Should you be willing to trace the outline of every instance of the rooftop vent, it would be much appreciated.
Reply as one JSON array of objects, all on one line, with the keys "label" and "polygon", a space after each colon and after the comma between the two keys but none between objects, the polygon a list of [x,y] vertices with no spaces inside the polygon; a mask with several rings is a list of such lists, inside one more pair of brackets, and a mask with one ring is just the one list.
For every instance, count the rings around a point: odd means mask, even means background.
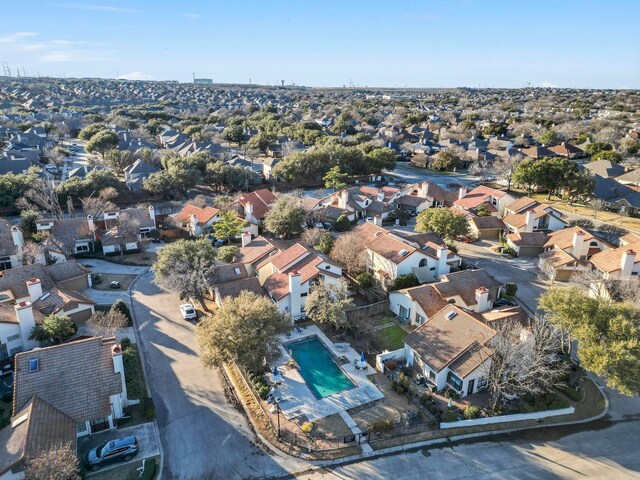
[{"label": "rooftop vent", "polygon": [[457,316],[457,312],[453,311],[450,311],[446,316],[447,319],[450,320]]},{"label": "rooftop vent", "polygon": [[28,365],[29,372],[32,373],[37,372],[39,369],[39,359],[35,358],[29,360]]},{"label": "rooftop vent", "polygon": [[407,249],[404,249],[400,250],[399,254],[402,256],[406,255],[408,252],[408,250]]}]

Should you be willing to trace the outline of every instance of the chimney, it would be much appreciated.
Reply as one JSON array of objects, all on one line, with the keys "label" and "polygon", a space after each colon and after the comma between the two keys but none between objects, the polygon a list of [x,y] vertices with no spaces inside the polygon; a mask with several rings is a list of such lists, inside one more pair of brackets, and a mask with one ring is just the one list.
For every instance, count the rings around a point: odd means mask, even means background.
[{"label": "chimney", "polygon": [[89,165],[85,164],[81,167],[83,167],[83,170],[86,175],[88,172],[88,166]]},{"label": "chimney", "polygon": [[621,270],[619,280],[630,280],[636,258],[636,252],[630,249],[622,253],[621,262]]},{"label": "chimney", "polygon": [[90,232],[95,235],[95,227],[94,220],[92,215],[87,215],[87,221]]},{"label": "chimney", "polygon": [[373,217],[373,223],[378,226],[382,227],[382,216],[380,215],[378,215]]},{"label": "chimney", "polygon": [[349,197],[349,192],[347,189],[343,189],[340,193],[339,201],[338,204],[339,208],[346,209],[348,203]]},{"label": "chimney", "polygon": [[190,222],[190,232],[193,236],[197,235],[197,222],[198,224],[197,218],[195,214],[191,214],[189,218]]},{"label": "chimney", "polygon": [[574,232],[572,243],[572,254],[579,259],[582,255],[584,248],[585,235],[583,231],[579,230]]},{"label": "chimney", "polygon": [[289,282],[290,304],[290,313],[294,318],[301,314],[301,277],[299,271],[293,271],[289,273]]},{"label": "chimney", "polygon": [[250,244],[252,240],[252,236],[250,232],[243,232],[241,238],[241,243],[242,247],[244,247]]},{"label": "chimney", "polygon": [[248,218],[252,218],[253,216],[253,204],[250,202],[246,202],[245,206],[244,207],[245,213],[245,217]]},{"label": "chimney", "polygon": [[20,228],[16,226],[12,226],[14,227],[11,227],[11,232],[13,240],[14,245],[16,246],[20,248],[21,250],[24,245],[24,239],[23,234]]},{"label": "chimney", "polygon": [[534,210],[530,210],[526,212],[524,232],[530,233],[533,232],[535,219],[535,215],[536,215]]},{"label": "chimney", "polygon": [[35,319],[34,319],[32,306],[30,302],[24,301],[25,302],[20,302],[14,306],[19,325],[21,339],[23,346],[23,350],[29,350],[38,346],[37,342],[30,340],[29,339],[32,330],[35,326]]},{"label": "chimney", "polygon": [[120,344],[116,343],[111,347],[113,364],[115,372],[120,374],[121,381],[122,387],[122,391],[121,398],[126,399],[128,398],[127,394],[124,369],[122,348]]},{"label": "chimney", "polygon": [[377,195],[377,201],[383,202],[384,200],[384,193],[382,192],[378,192]]},{"label": "chimney", "polygon": [[467,188],[463,186],[459,188],[458,200],[464,198],[467,194]]},{"label": "chimney", "polygon": [[419,186],[418,192],[418,196],[421,198],[426,198],[428,194],[429,185],[429,181],[423,181]]},{"label": "chimney", "polygon": [[476,308],[476,312],[481,313],[490,309],[489,297],[489,291],[486,287],[481,287],[475,290],[475,299],[477,304]]},{"label": "chimney", "polygon": [[34,278],[30,278],[32,279],[27,280],[26,284],[28,289],[30,300],[32,303],[39,299],[43,295],[42,286],[40,279]]},{"label": "chimney", "polygon": [[156,228],[157,228],[156,222],[155,209],[153,205],[148,206],[149,216],[153,223],[155,229]]},{"label": "chimney", "polygon": [[446,244],[441,244],[437,249],[438,266],[437,271],[438,278],[441,275],[450,273],[450,267],[447,263],[447,259],[449,251]]}]

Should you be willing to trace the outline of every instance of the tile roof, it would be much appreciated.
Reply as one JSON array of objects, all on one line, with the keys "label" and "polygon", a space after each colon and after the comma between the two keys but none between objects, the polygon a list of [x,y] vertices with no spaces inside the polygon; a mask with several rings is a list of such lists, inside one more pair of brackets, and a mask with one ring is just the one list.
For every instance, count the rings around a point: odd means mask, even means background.
[{"label": "tile roof", "polygon": [[563,142],[559,145],[554,146],[547,148],[551,151],[559,155],[567,157],[574,155],[584,154],[583,150],[567,142]]},{"label": "tile roof", "polygon": [[315,254],[310,254],[291,266],[286,270],[271,274],[265,281],[263,285],[266,290],[271,294],[274,299],[279,300],[284,297],[289,293],[289,273],[296,271],[300,274],[300,281],[302,285],[315,277],[320,273],[317,266],[325,260]]},{"label": "tile roof", "polygon": [[0,292],[7,290],[11,291],[15,299],[23,298],[29,296],[29,292],[26,283],[30,279],[35,278],[40,279],[43,293],[53,288],[54,284],[45,267],[40,264],[33,264],[14,268],[0,272]]},{"label": "tile roof", "polygon": [[[55,219],[53,225],[50,231],[50,237],[45,241],[45,245],[53,245],[60,249],[62,253],[68,254],[75,253],[76,240],[91,239],[92,235],[87,219],[84,217],[71,217],[73,218]],[[48,220],[42,220],[46,222]]]},{"label": "tile roof", "polygon": [[468,219],[475,225],[478,230],[489,229],[506,229],[505,222],[501,219],[497,217],[493,216],[473,216]]},{"label": "tile roof", "polygon": [[446,299],[444,299],[433,285],[428,284],[399,291],[400,292],[406,292],[406,294],[418,304],[429,318],[445,307],[448,303]]},{"label": "tile roof", "polygon": [[[432,369],[438,372],[453,362],[475,345],[484,345],[495,335],[495,331],[477,319],[465,310],[454,305],[448,305],[431,317],[429,321],[419,327],[415,331],[405,338],[404,343],[411,347]],[[447,318],[452,312],[456,314],[452,318]]]},{"label": "tile roof", "polygon": [[245,279],[249,276],[243,263],[239,262],[234,263],[216,266],[214,269],[214,278],[213,282],[218,284],[223,283],[239,280]]},{"label": "tile roof", "polygon": [[243,247],[240,247],[236,253],[236,258],[238,262],[241,262],[246,265],[253,264],[267,255],[276,250],[276,247],[263,237],[259,236],[252,240],[250,244]]},{"label": "tile roof", "polygon": [[475,270],[464,270],[457,272],[441,275],[441,281],[431,285],[439,292],[442,297],[447,299],[458,296],[463,300],[466,306],[476,305],[476,289],[483,287],[492,290],[503,285],[503,283],[498,281],[491,276],[483,269]]},{"label": "tile roof", "polygon": [[543,247],[549,239],[548,235],[542,232],[517,232],[513,233],[507,234],[507,238],[509,238],[515,245],[522,246],[528,246]]},{"label": "tile roof", "polygon": [[540,203],[536,200],[526,196],[524,196],[509,204],[505,209],[515,213],[521,213],[525,212],[538,205]]},{"label": "tile roof", "polygon": [[276,269],[281,270],[285,267],[303,256],[310,255],[311,253],[307,248],[300,244],[296,243],[287,249],[282,251],[270,258],[270,263],[272,263]]},{"label": "tile roof", "polygon": [[453,204],[458,207],[465,209],[475,208],[484,203],[490,202],[490,197],[500,198],[506,195],[505,192],[484,186],[478,186],[466,194],[463,198],[455,200]]},{"label": "tile roof", "polygon": [[59,287],[54,287],[33,303],[33,308],[38,310],[46,315],[58,312],[66,306],[73,303],[78,303],[91,305],[95,305],[96,303],[84,294]]},{"label": "tile roof", "polygon": [[631,243],[621,247],[613,249],[608,249],[595,254],[590,257],[590,262],[601,271],[610,273],[621,269],[623,255],[630,250],[636,253],[634,264],[640,263],[640,241],[635,243]]},{"label": "tile roof", "polygon": [[75,451],[76,433],[77,422],[34,395],[26,404],[12,419],[12,423],[0,431],[0,470],[0,477],[25,458],[29,458],[60,444],[71,444]]},{"label": "tile roof", "polygon": [[74,259],[71,259],[65,262],[57,262],[51,265],[45,267],[46,271],[55,282],[60,282],[81,276],[89,274],[90,270],[78,262]]},{"label": "tile roof", "polygon": [[556,247],[563,250],[572,247],[573,243],[574,233],[581,232],[584,234],[584,241],[589,241],[594,238],[592,234],[578,226],[573,226],[573,227],[562,229],[548,234],[549,238],[544,247]]},{"label": "tile roof", "polygon": [[418,250],[410,245],[389,235],[380,235],[365,245],[368,249],[396,264],[401,262],[416,251]]},{"label": "tile roof", "polygon": [[11,225],[8,221],[4,219],[0,219],[0,256],[5,256],[16,255],[18,252],[18,247],[14,244],[13,237],[11,231]]},{"label": "tile roof", "polygon": [[249,291],[261,295],[267,295],[264,289],[260,284],[259,280],[256,276],[251,278],[247,278],[240,280],[228,282],[216,285],[215,289],[221,299],[229,297],[234,298],[240,295],[241,291]]},{"label": "tile roof", "polygon": [[253,205],[253,216],[257,219],[263,219],[269,211],[270,207],[277,199],[272,192],[266,189],[260,189],[253,192],[245,193],[239,196],[237,200],[244,208],[248,202]]},{"label": "tile roof", "polygon": [[539,255],[540,258],[546,261],[555,267],[558,267],[570,264],[574,262],[578,262],[578,259],[569,253],[564,250],[558,248],[554,248],[550,250],[545,252],[544,252]]},{"label": "tile roof", "polygon": [[[13,413],[18,412],[35,395],[78,422],[96,419],[106,416],[111,412],[109,396],[122,393],[121,375],[115,372],[112,355],[112,347],[117,344],[113,338],[92,337],[59,345],[18,353],[15,358]],[[29,373],[28,364],[31,359],[39,359],[39,368],[37,372]]]},{"label": "tile roof", "polygon": [[219,210],[215,208],[207,206],[201,208],[194,205],[189,204],[184,206],[182,210],[176,214],[174,218],[179,221],[185,222],[190,220],[191,215],[195,215],[198,224],[202,225],[207,223],[216,216],[219,212]]}]

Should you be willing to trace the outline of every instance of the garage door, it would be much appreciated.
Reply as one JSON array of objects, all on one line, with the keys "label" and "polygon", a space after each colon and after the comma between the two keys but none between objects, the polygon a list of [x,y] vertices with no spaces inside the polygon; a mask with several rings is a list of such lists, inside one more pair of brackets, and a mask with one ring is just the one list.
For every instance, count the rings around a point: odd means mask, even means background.
[{"label": "garage door", "polygon": [[92,316],[91,309],[87,309],[70,315],[68,316],[73,320],[76,325],[80,325],[86,323],[87,320]]},{"label": "garage door", "polygon": [[543,250],[542,248],[538,247],[520,247],[519,252],[519,256],[524,257],[533,257],[539,255]]}]

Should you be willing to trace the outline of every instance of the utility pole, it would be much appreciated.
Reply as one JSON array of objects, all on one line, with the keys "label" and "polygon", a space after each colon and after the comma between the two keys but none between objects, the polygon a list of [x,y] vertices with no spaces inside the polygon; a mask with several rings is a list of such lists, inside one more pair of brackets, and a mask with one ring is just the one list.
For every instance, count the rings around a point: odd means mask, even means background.
[{"label": "utility pole", "polygon": [[3,68],[4,76],[11,77],[11,71],[7,62],[3,62],[2,67],[3,65]]}]

